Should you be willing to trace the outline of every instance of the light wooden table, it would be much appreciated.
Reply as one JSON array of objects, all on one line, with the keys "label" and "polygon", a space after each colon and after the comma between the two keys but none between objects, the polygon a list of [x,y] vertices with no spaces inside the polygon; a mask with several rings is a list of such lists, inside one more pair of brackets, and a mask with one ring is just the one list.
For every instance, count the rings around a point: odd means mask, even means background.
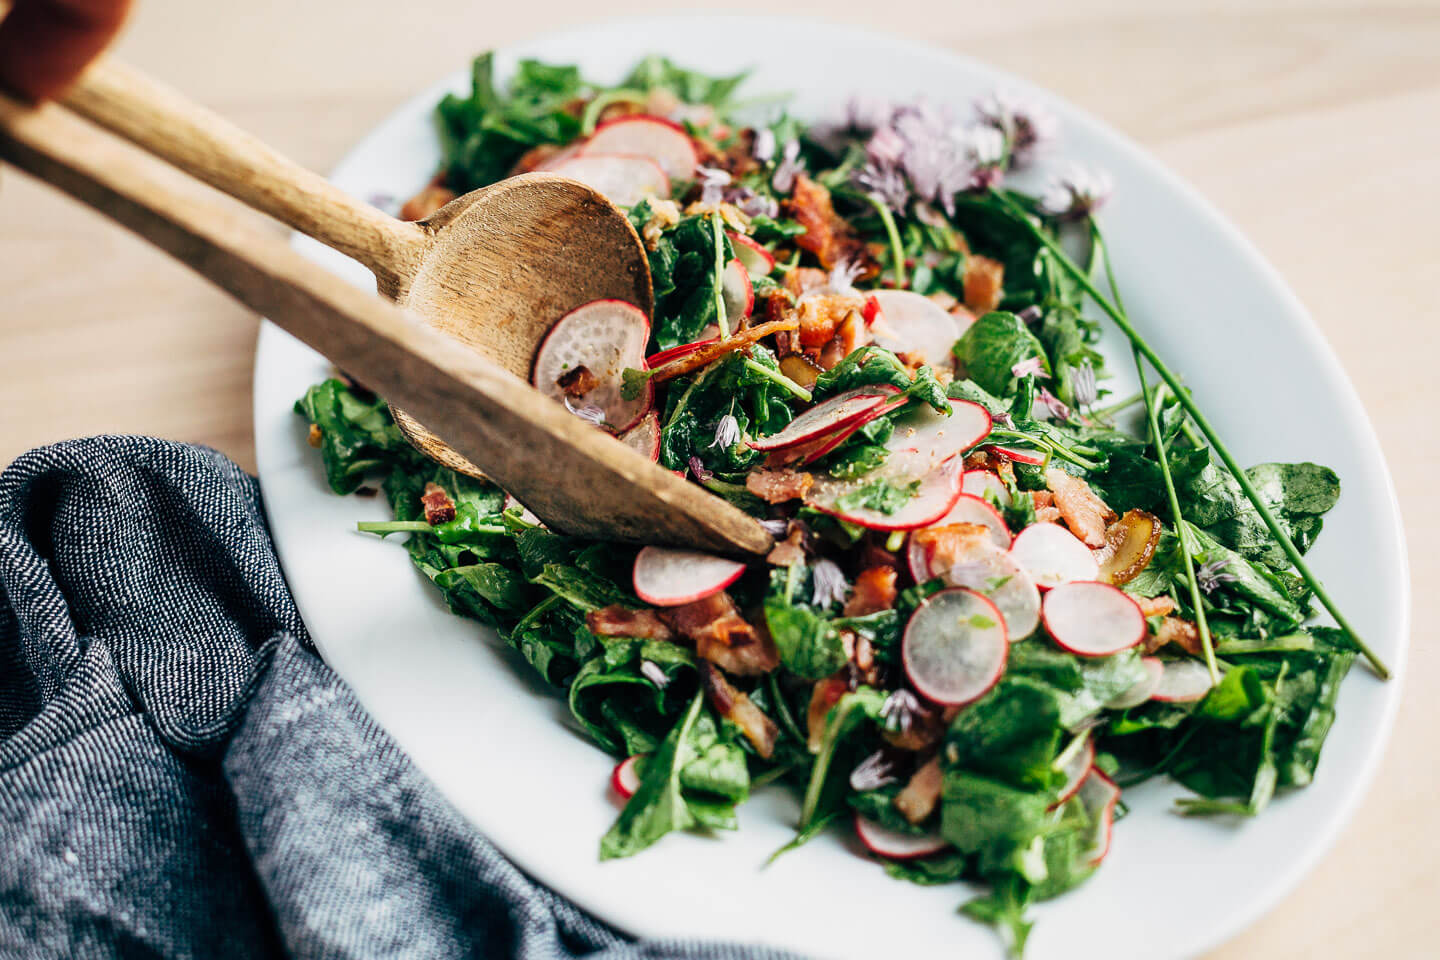
[{"label": "light wooden table", "polygon": [[[986,4],[948,0],[792,0],[782,8],[908,34],[991,61],[1061,92],[1143,143],[1220,206],[1281,270],[1309,307],[1353,378],[1385,445],[1407,520],[1417,599],[1409,681],[1395,736],[1375,787],[1333,851],[1281,906],[1216,955],[1222,957],[1431,957],[1440,952],[1440,821],[1432,808],[1440,783],[1433,737],[1440,728],[1440,655],[1431,644],[1437,613],[1437,510],[1427,492],[1437,472],[1436,307],[1440,285],[1440,3],[1372,4],[1362,0],[1018,0]],[[0,464],[35,444],[100,432],[137,432],[211,444],[254,470],[249,406],[256,319],[170,261],[66,199],[7,171],[0,186]],[[304,163],[324,171],[363,133],[409,95],[483,48],[596,17],[597,6],[578,0],[552,0],[540,6],[433,0],[404,4],[372,0],[253,0],[242,5],[143,0],[121,54],[226,114]],[[675,5],[611,0],[607,15]],[[727,9],[763,6],[731,0]]]}]

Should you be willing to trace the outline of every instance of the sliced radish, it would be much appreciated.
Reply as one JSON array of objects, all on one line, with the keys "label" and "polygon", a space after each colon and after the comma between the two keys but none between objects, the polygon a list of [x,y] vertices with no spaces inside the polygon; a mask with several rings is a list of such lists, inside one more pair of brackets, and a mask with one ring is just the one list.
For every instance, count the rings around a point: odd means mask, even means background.
[{"label": "sliced radish", "polygon": [[931,595],[917,607],[906,627],[902,642],[902,659],[908,677],[919,693],[935,703],[953,706],[971,702],[989,690],[1003,673],[1009,646],[1004,620],[996,606],[984,596],[968,588],[949,588]]},{"label": "sliced radish", "polygon": [[775,266],[775,258],[765,247],[750,237],[733,231],[727,231],[737,258],[743,263],[751,280],[758,280],[770,274]]},{"label": "sliced radish", "polygon": [[1077,793],[1093,766],[1096,753],[1093,739],[1087,738],[1079,749],[1075,750],[1058,769],[1066,775],[1066,782],[1062,787],[1057,800],[1050,809],[1054,809],[1067,801]]},{"label": "sliced radish", "polygon": [[654,369],[672,361],[688,355],[703,347],[716,343],[719,339],[719,335],[679,345],[656,353],[646,358],[645,365],[647,369]]},{"label": "sliced radish", "polygon": [[1012,461],[1032,465],[1044,465],[1047,459],[1045,453],[1035,448],[1026,447],[991,445],[989,449]]},{"label": "sliced radish", "polygon": [[652,409],[639,423],[621,436],[620,440],[653,462],[658,462],[661,445],[661,430],[658,413]]},{"label": "sliced radish", "polygon": [[1066,529],[1053,523],[1035,523],[1022,530],[1016,536],[1010,550],[1012,556],[1043,591],[1071,581],[1090,581],[1098,578],[1099,568],[1095,556],[1088,547]]},{"label": "sliced radish", "polygon": [[854,821],[857,835],[866,848],[876,855],[895,860],[915,859],[937,853],[951,846],[936,831],[918,835],[906,833],[891,829],[857,814]]},{"label": "sliced radish", "polygon": [[954,367],[952,349],[960,334],[956,319],[928,297],[908,290],[878,290],[872,293],[880,308],[880,314],[871,327],[875,343],[888,350],[907,353],[938,369]]},{"label": "sliced radish", "polygon": [[1053,587],[1044,598],[1042,613],[1046,629],[1059,645],[1070,652],[1089,657],[1108,656],[1138,645],[1145,637],[1147,626],[1143,613],[1133,599],[1113,585],[1093,581],[1074,581]]},{"label": "sliced radish", "polygon": [[[851,523],[875,530],[909,530],[932,525],[950,510],[960,495],[960,466],[958,457],[934,467],[928,458],[912,451],[899,451],[891,454],[882,466],[857,478],[837,479],[826,476],[818,476],[804,499],[810,506]],[[869,485],[882,482],[897,487],[908,487],[919,482],[908,501],[890,513],[863,505],[849,505],[842,502]]]},{"label": "sliced radish", "polygon": [[812,407],[797,417],[776,434],[750,441],[749,446],[759,450],[775,450],[793,446],[826,436],[847,426],[888,401],[899,392],[897,388],[887,385],[855,387]]},{"label": "sliced radish", "polygon": [[640,780],[637,770],[637,762],[642,755],[638,754],[629,756],[614,767],[611,778],[611,786],[621,797],[627,800],[633,796],[640,784]]},{"label": "sliced radish", "polygon": [[670,193],[670,180],[656,162],[644,156],[584,152],[548,168],[549,172],[581,182],[601,193],[617,206],[630,207],[650,196],[668,197]]},{"label": "sliced radish", "polygon": [[599,126],[582,149],[581,155],[602,154],[631,154],[651,159],[671,178],[689,179],[693,177],[698,158],[693,142],[681,127],[669,121],[654,116],[629,116],[610,121]]},{"label": "sliced radish", "polygon": [[944,462],[974,446],[990,432],[991,416],[985,408],[973,402],[962,400],[950,400],[951,413],[948,417],[926,404],[916,402],[914,409],[896,418],[894,431],[885,446],[891,450],[913,450],[925,455],[934,464]]},{"label": "sliced radish", "polygon": [[637,553],[633,571],[633,585],[636,595],[644,602],[659,606],[674,606],[689,603],[717,593],[736,581],[745,572],[745,564],[697,551],[648,546]]},{"label": "sliced radish", "polygon": [[618,433],[633,427],[651,407],[654,389],[648,382],[640,397],[627,401],[622,397],[623,371],[627,368],[641,369],[644,363],[644,351],[650,336],[650,323],[640,308],[619,300],[596,300],[576,308],[556,322],[537,351],[532,374],[532,383],[540,392],[563,403],[568,399],[556,380],[569,371],[583,364],[598,380],[598,385],[571,404],[601,408],[607,427]]},{"label": "sliced radish", "polygon": [[962,492],[981,499],[989,503],[990,499],[987,494],[993,496],[995,502],[1004,507],[1010,506],[1012,501],[1010,493],[1003,481],[994,473],[987,470],[970,470],[965,473],[962,483]]},{"label": "sliced radish", "polygon": [[1213,685],[1207,666],[1198,660],[1181,660],[1163,661],[1163,669],[1159,682],[1152,694],[1152,699],[1163,702],[1193,702],[1204,698]]},{"label": "sliced radish", "polygon": [[[823,457],[841,445],[868,423],[903,406],[908,402],[908,398],[902,396],[882,403],[837,432],[821,439],[811,448],[806,450],[799,460],[802,465],[811,463]],[[799,452],[800,447],[790,448]]]},{"label": "sliced radish", "polygon": [[1098,768],[1092,766],[1089,772],[1080,785],[1077,795],[1092,821],[1092,837],[1088,860],[1090,867],[1098,866],[1107,854],[1111,843],[1115,808],[1121,794],[1120,788]]},{"label": "sliced radish", "polygon": [[1164,669],[1164,663],[1156,657],[1142,657],[1141,663],[1145,669],[1145,676],[1129,688],[1106,703],[1105,708],[1113,710],[1124,710],[1138,705],[1150,699],[1160,685]]},{"label": "sliced radish", "polygon": [[950,511],[937,525],[960,523],[970,523],[986,527],[993,542],[1002,550],[1008,550],[1013,539],[1008,527],[998,512],[986,501],[975,496],[963,493]]},{"label": "sliced radish", "polygon": [[727,319],[733,327],[739,320],[751,316],[755,301],[753,288],[749,274],[739,258],[731,259],[722,274],[722,295],[724,299]]},{"label": "sliced radish", "polygon": [[970,538],[947,569],[937,569],[932,552],[925,550],[912,535],[907,557],[911,573],[918,584],[940,576],[952,586],[969,588],[985,595],[999,610],[1005,622],[1009,639],[1014,643],[1032,634],[1040,622],[1041,600],[1039,592],[1030,576],[1000,547],[987,538]]}]

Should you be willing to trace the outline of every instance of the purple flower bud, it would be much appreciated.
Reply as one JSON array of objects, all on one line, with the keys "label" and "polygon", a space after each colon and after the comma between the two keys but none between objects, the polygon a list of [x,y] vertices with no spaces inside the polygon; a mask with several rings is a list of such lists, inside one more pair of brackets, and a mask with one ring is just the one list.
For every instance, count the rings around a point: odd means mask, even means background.
[{"label": "purple flower bud", "polygon": [[1114,187],[1110,176],[1102,171],[1093,172],[1077,166],[1071,166],[1065,173],[1053,178],[1041,197],[1041,209],[1049,215],[1068,220],[1085,219],[1107,201]]},{"label": "purple flower bud", "polygon": [[1053,417],[1063,422],[1067,422],[1072,419],[1072,411],[1061,401],[1042,386],[1037,391],[1037,398],[1046,408]]},{"label": "purple flower bud", "polygon": [[698,180],[702,188],[700,203],[708,205],[714,205],[722,202],[724,195],[724,188],[730,184],[732,179],[730,173],[721,169],[701,166],[697,168]]},{"label": "purple flower bud", "polygon": [[669,685],[670,679],[659,665],[652,661],[642,660],[639,670],[641,674],[659,689],[663,690]]},{"label": "purple flower bud", "polygon": [[1039,306],[1033,304],[1024,308],[1017,313],[1017,318],[1027,324],[1032,324],[1039,321],[1043,317],[1043,312]]},{"label": "purple flower bud", "polygon": [[904,689],[899,689],[892,692],[881,706],[880,715],[886,729],[895,732],[908,732],[918,717],[924,712],[924,707],[914,693]]},{"label": "purple flower bud", "polygon": [[829,273],[829,287],[833,292],[843,295],[851,295],[856,293],[854,282],[863,271],[863,267],[859,264],[846,259],[842,259],[836,263]]},{"label": "purple flower bud", "polygon": [[1093,406],[1098,398],[1098,387],[1095,372],[1089,360],[1085,359],[1075,371],[1072,380],[1072,388],[1077,406],[1084,408]]},{"label": "purple flower bud", "polygon": [[866,154],[870,162],[878,166],[893,166],[899,163],[903,156],[906,148],[906,141],[893,129],[887,126],[875,131],[866,144]]},{"label": "purple flower bud", "polygon": [[1207,593],[1211,593],[1225,583],[1239,580],[1238,576],[1227,571],[1228,558],[1222,558],[1206,563],[1195,571],[1196,582],[1199,587]]},{"label": "purple flower bud", "polygon": [[777,146],[776,138],[773,130],[766,128],[756,130],[752,151],[752,157],[758,162],[763,164],[768,163],[773,159]]},{"label": "purple flower bud", "polygon": [[1010,92],[997,90],[977,100],[973,106],[981,123],[999,131],[1006,140],[1008,164],[1012,169],[1026,167],[1044,145],[1055,138],[1059,124],[1051,112],[1037,103],[1022,98]]},{"label": "purple flower bud", "polygon": [[1012,375],[1019,379],[1028,376],[1034,376],[1049,379],[1049,374],[1045,371],[1042,359],[1038,356],[1032,356],[1013,365],[1011,369]]},{"label": "purple flower bud", "polygon": [[741,432],[737,418],[729,413],[720,418],[717,423],[712,442],[708,447],[712,448],[719,447],[726,451],[731,448],[740,440]]},{"label": "purple flower bud", "polygon": [[848,582],[838,565],[831,560],[822,558],[816,561],[812,569],[812,606],[827,608],[836,603],[842,603],[848,591]]},{"label": "purple flower bud", "polygon": [[799,158],[800,146],[798,140],[791,140],[785,144],[781,160],[772,176],[771,184],[774,190],[779,193],[788,193],[793,189],[796,178],[805,168],[804,161]]},{"label": "purple flower bud", "polygon": [[852,179],[855,185],[865,191],[897,213],[903,214],[909,199],[909,190],[904,176],[898,167],[885,164],[868,163],[854,173]]},{"label": "purple flower bud", "polygon": [[578,417],[598,427],[605,423],[605,414],[603,409],[593,404],[587,404],[577,407],[572,404],[570,396],[565,396],[563,401],[567,410]]},{"label": "purple flower bud", "polygon": [[703,483],[708,481],[713,478],[713,473],[707,469],[701,460],[696,455],[691,455],[688,459],[689,470],[696,479]]},{"label": "purple flower bud", "polygon": [[786,533],[789,525],[789,521],[782,519],[769,519],[759,521],[760,525],[769,533],[773,536],[780,536]]},{"label": "purple flower bud", "polygon": [[771,197],[758,193],[748,186],[730,187],[726,192],[725,201],[733,205],[748,217],[766,216],[774,219],[778,214],[778,203]]},{"label": "purple flower bud", "polygon": [[889,758],[884,750],[878,750],[866,758],[852,770],[849,780],[850,787],[856,791],[874,790],[892,783],[898,782],[895,763]]},{"label": "purple flower bud", "polygon": [[846,105],[845,114],[846,126],[851,130],[863,133],[879,129],[889,122],[894,111],[892,104],[880,98],[857,95],[850,98]]}]

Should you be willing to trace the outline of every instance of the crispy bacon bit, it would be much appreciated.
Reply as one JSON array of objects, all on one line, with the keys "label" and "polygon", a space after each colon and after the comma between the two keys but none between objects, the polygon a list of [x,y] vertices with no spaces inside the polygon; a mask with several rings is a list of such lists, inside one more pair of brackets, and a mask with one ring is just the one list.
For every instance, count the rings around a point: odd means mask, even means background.
[{"label": "crispy bacon bit", "polygon": [[421,500],[426,522],[432,525],[436,525],[454,520],[456,516],[456,505],[443,488],[432,482],[428,482],[424,488]]},{"label": "crispy bacon bit", "polygon": [[862,546],[858,561],[859,565],[862,569],[869,567],[884,566],[899,568],[900,564],[900,559],[896,554],[885,549],[882,541],[877,542],[868,538]]},{"label": "crispy bacon bit", "polygon": [[702,659],[700,666],[702,683],[712,707],[723,717],[737,724],[761,756],[768,759],[772,755],[779,728],[751,700],[745,693],[736,689],[713,664]]},{"label": "crispy bacon bit", "polygon": [[819,752],[822,743],[824,729],[830,711],[840,698],[851,689],[849,669],[843,669],[835,674],[815,684],[807,711],[807,745],[811,752]]},{"label": "crispy bacon bit", "polygon": [[788,468],[777,470],[754,470],[747,476],[746,485],[747,490],[769,503],[774,504],[802,498],[810,489],[814,481],[814,475]]},{"label": "crispy bacon bit", "polygon": [[897,593],[896,586],[897,570],[890,566],[874,566],[863,570],[855,579],[851,595],[844,606],[843,613],[844,617],[858,617],[893,608]]},{"label": "crispy bacon bit", "polygon": [[[981,448],[972,451],[965,456],[963,463],[965,471],[978,470],[987,470],[996,474],[1003,480],[1014,483],[1014,472],[1013,463],[1009,459],[986,448]],[[1045,492],[1046,497],[1050,496],[1049,492]]]},{"label": "crispy bacon bit", "polygon": [[1168,594],[1156,597],[1132,597],[1141,610],[1143,616],[1148,617],[1168,615],[1176,609],[1176,604]]},{"label": "crispy bacon bit", "polygon": [[1004,265],[996,260],[978,255],[970,255],[966,260],[963,282],[965,306],[977,316],[995,310],[999,305],[1003,291]]},{"label": "crispy bacon bit", "polygon": [[806,232],[794,238],[796,245],[814,254],[826,270],[845,260],[862,268],[858,279],[870,279],[878,274],[879,268],[866,245],[856,234],[852,226],[835,212],[829,190],[802,173],[797,176],[791,198],[785,204],[794,219],[806,228]]},{"label": "crispy bacon bit", "polygon": [[1202,656],[1203,650],[1197,626],[1191,621],[1173,616],[1165,616],[1155,634],[1147,637],[1143,648],[1148,655],[1168,644],[1174,643],[1193,656]]},{"label": "crispy bacon bit", "polygon": [[456,197],[456,193],[443,185],[442,175],[438,175],[433,181],[405,203],[399,213],[399,219],[407,221],[416,221],[428,218]]},{"label": "crispy bacon bit", "polygon": [[322,444],[323,436],[323,432],[318,424],[312,423],[309,428],[307,439],[308,444],[314,448],[319,448]]},{"label": "crispy bacon bit", "polygon": [[929,559],[931,570],[947,571],[972,550],[975,542],[988,540],[990,536],[988,529],[984,525],[968,523],[955,523],[923,529],[912,534],[912,541],[921,548]]},{"label": "crispy bacon bit", "polygon": [[651,216],[641,228],[640,233],[647,249],[653,251],[657,249],[661,237],[665,230],[678,223],[681,217],[679,207],[673,200],[654,198],[650,198],[649,204]]},{"label": "crispy bacon bit", "polygon": [[1104,547],[1106,529],[1110,521],[1117,519],[1117,514],[1096,495],[1085,481],[1057,468],[1050,468],[1045,471],[1046,485],[1055,496],[1055,504],[1069,529],[1090,548]]},{"label": "crispy bacon bit", "polygon": [[919,824],[926,820],[935,810],[940,798],[943,779],[938,757],[933,757],[915,771],[906,785],[894,798],[893,804],[910,823]]},{"label": "crispy bacon bit", "polygon": [[829,276],[826,271],[811,267],[798,267],[787,272],[784,278],[784,289],[797,300],[809,292],[827,287],[829,282]]},{"label": "crispy bacon bit", "polygon": [[583,364],[579,364],[567,371],[557,378],[556,382],[564,394],[573,398],[580,398],[595,389],[599,383],[598,378]]},{"label": "crispy bacon bit", "polygon": [[[869,342],[871,338],[870,333],[861,313],[856,310],[850,310],[844,317],[832,338],[821,351],[818,360],[820,367],[826,370],[831,369],[857,348]],[[802,342],[805,336],[802,327]]]},{"label": "crispy bacon bit", "polygon": [[660,611],[661,618],[675,630],[695,643],[697,655],[738,675],[759,675],[774,669],[779,663],[778,653],[770,636],[759,631],[741,615],[727,592],[722,591],[697,601]]},{"label": "crispy bacon bit", "polygon": [[[836,337],[842,325],[852,313],[858,314],[864,307],[864,298],[857,295],[823,294],[811,294],[801,298],[797,306],[800,345],[807,350],[813,351],[823,347]],[[863,316],[860,322],[863,328]]]},{"label": "crispy bacon bit", "polygon": [[771,334],[797,328],[798,322],[794,318],[764,323],[735,332],[727,339],[708,344],[660,367],[652,373],[652,381],[659,383],[708,365],[725,354],[745,348]]},{"label": "crispy bacon bit", "polygon": [[598,636],[658,640],[671,640],[675,636],[653,609],[629,609],[617,603],[591,612],[586,615],[586,624],[590,631]]},{"label": "crispy bacon bit", "polygon": [[896,748],[914,752],[923,751],[939,743],[958,708],[948,708],[944,711],[938,711],[931,707],[927,707],[924,712],[914,714],[908,727],[894,730],[887,729],[882,732],[883,739]]},{"label": "crispy bacon bit", "polygon": [[804,532],[799,526],[792,524],[789,534],[785,540],[777,542],[765,559],[768,563],[778,566],[789,566],[804,563],[806,556],[803,546]]}]

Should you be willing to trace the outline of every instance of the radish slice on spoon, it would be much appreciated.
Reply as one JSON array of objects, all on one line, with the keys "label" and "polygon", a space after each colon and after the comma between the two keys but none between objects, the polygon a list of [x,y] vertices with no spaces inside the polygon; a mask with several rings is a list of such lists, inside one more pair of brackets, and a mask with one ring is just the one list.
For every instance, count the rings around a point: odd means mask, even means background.
[{"label": "radish slice on spoon", "polygon": [[1115,806],[1121,795],[1120,788],[1101,771],[1093,766],[1076,793],[1092,821],[1092,838],[1088,861],[1090,867],[1098,866],[1107,854],[1111,843]]},{"label": "radish slice on spoon", "polygon": [[1095,580],[1099,574],[1098,562],[1089,548],[1066,529],[1053,523],[1035,523],[1022,530],[1016,536],[1010,550],[1011,556],[1027,571],[1042,590],[1053,588],[1067,582],[1079,580]]},{"label": "radish slice on spoon", "polygon": [[[808,505],[845,521],[876,530],[909,530],[932,525],[950,510],[960,495],[960,465],[958,457],[934,467],[928,457],[911,451],[892,452],[884,465],[857,478],[846,479],[818,476],[804,500]],[[867,505],[863,500],[865,491],[878,483],[901,489],[913,489],[910,498],[890,512]]]},{"label": "radish slice on spoon", "polygon": [[623,760],[614,767],[611,778],[611,786],[621,797],[627,800],[634,795],[640,784],[640,780],[637,769],[637,762],[642,755],[636,754],[630,756]]},{"label": "radish slice on spoon", "polygon": [[926,404],[916,403],[913,410],[907,411],[896,418],[893,433],[884,446],[893,451],[912,450],[929,457],[931,463],[938,464],[966,451],[982,440],[991,430],[991,417],[988,411],[978,404],[963,400],[950,400],[951,413],[948,417]]},{"label": "radish slice on spoon", "polygon": [[723,590],[738,579],[745,572],[745,564],[701,552],[648,545],[637,554],[633,570],[633,585],[636,595],[647,603],[658,606],[676,606],[702,599]]},{"label": "radish slice on spoon", "polygon": [[[607,427],[618,433],[633,427],[651,407],[654,389],[648,382],[640,397],[627,401],[622,397],[623,371],[627,368],[642,369],[650,331],[649,321],[639,308],[620,300],[596,300],[576,308],[557,321],[537,350],[531,378],[532,384],[543,394],[575,408],[591,406],[599,409]],[[569,398],[557,382],[561,376],[583,364],[599,382],[595,388],[576,399]]]},{"label": "radish slice on spoon", "polygon": [[1043,617],[1047,630],[1059,645],[1070,652],[1089,657],[1108,656],[1138,645],[1144,638],[1147,631],[1145,618],[1136,602],[1118,588],[1105,583],[1086,581],[1073,581],[1055,587],[1048,592],[1043,603]]},{"label": "radish slice on spoon", "polygon": [[912,291],[898,290],[877,290],[872,293],[882,311],[871,328],[875,343],[888,350],[919,356],[923,362],[937,369],[954,367],[952,349],[960,334],[957,319],[927,297]]},{"label": "radish slice on spoon", "polygon": [[639,423],[621,436],[620,440],[653,462],[658,462],[661,445],[661,430],[657,411],[651,410]]},{"label": "radish slice on spoon", "polygon": [[733,328],[736,322],[752,314],[755,300],[752,284],[749,275],[739,258],[731,259],[722,274],[722,295],[725,305],[727,319]]},{"label": "radish slice on spoon", "polygon": [[1067,779],[1060,791],[1058,799],[1050,808],[1054,809],[1067,801],[1076,794],[1093,766],[1096,752],[1093,739],[1087,738],[1079,749],[1074,750],[1057,769],[1064,773]]},{"label": "radish slice on spoon", "polygon": [[857,814],[854,821],[857,836],[869,851],[879,856],[895,860],[905,860],[919,858],[937,853],[951,846],[938,833],[910,834],[891,829]]},{"label": "radish slice on spoon", "polygon": [[902,658],[907,675],[918,692],[933,702],[949,706],[958,706],[975,700],[996,683],[1004,670],[1009,644],[1004,620],[996,606],[984,596],[968,588],[950,588],[933,594],[919,605],[907,623],[902,642]]},{"label": "radish slice on spoon", "polygon": [[727,231],[737,258],[743,263],[752,282],[768,275],[774,270],[775,258],[767,249],[752,238],[733,231]]},{"label": "radish slice on spoon", "polygon": [[1198,660],[1185,660],[1163,661],[1163,669],[1159,682],[1151,695],[1152,699],[1163,702],[1193,702],[1203,699],[1213,686],[1207,666]]},{"label": "radish slice on spoon", "polygon": [[837,395],[803,412],[776,434],[750,441],[749,445],[754,449],[767,451],[785,448],[818,439],[847,426],[894,397],[900,391],[889,384],[855,388]]},{"label": "radish slice on spoon", "polygon": [[1041,601],[1039,592],[1031,578],[1006,552],[987,538],[970,538],[948,569],[939,569],[932,554],[912,536],[907,556],[911,573],[918,584],[941,576],[951,586],[966,587],[983,594],[995,604],[1005,622],[1009,641],[1016,642],[1032,634],[1040,623]]},{"label": "radish slice on spoon", "polygon": [[548,172],[573,179],[590,186],[617,206],[630,207],[650,196],[668,197],[670,193],[670,181],[661,167],[648,157],[631,155],[587,153],[570,158],[549,168]]},{"label": "radish slice on spoon", "polygon": [[[1113,710],[1122,710],[1137,706],[1149,700],[1159,687],[1164,669],[1164,663],[1156,657],[1143,657],[1140,661],[1146,672],[1144,677],[1129,688],[1106,703],[1105,708]],[[1208,684],[1208,673],[1206,679]]]},{"label": "radish slice on spoon", "polygon": [[653,116],[631,116],[617,119],[600,125],[581,150],[581,156],[596,154],[629,154],[648,158],[656,163],[668,177],[686,179],[693,177],[698,158],[693,142],[681,127],[669,121]]},{"label": "radish slice on spoon", "polygon": [[965,473],[962,484],[962,492],[990,502],[988,495],[993,496],[995,502],[1004,507],[1010,506],[1012,501],[1010,493],[1004,483],[996,474],[986,470],[970,470]]}]

